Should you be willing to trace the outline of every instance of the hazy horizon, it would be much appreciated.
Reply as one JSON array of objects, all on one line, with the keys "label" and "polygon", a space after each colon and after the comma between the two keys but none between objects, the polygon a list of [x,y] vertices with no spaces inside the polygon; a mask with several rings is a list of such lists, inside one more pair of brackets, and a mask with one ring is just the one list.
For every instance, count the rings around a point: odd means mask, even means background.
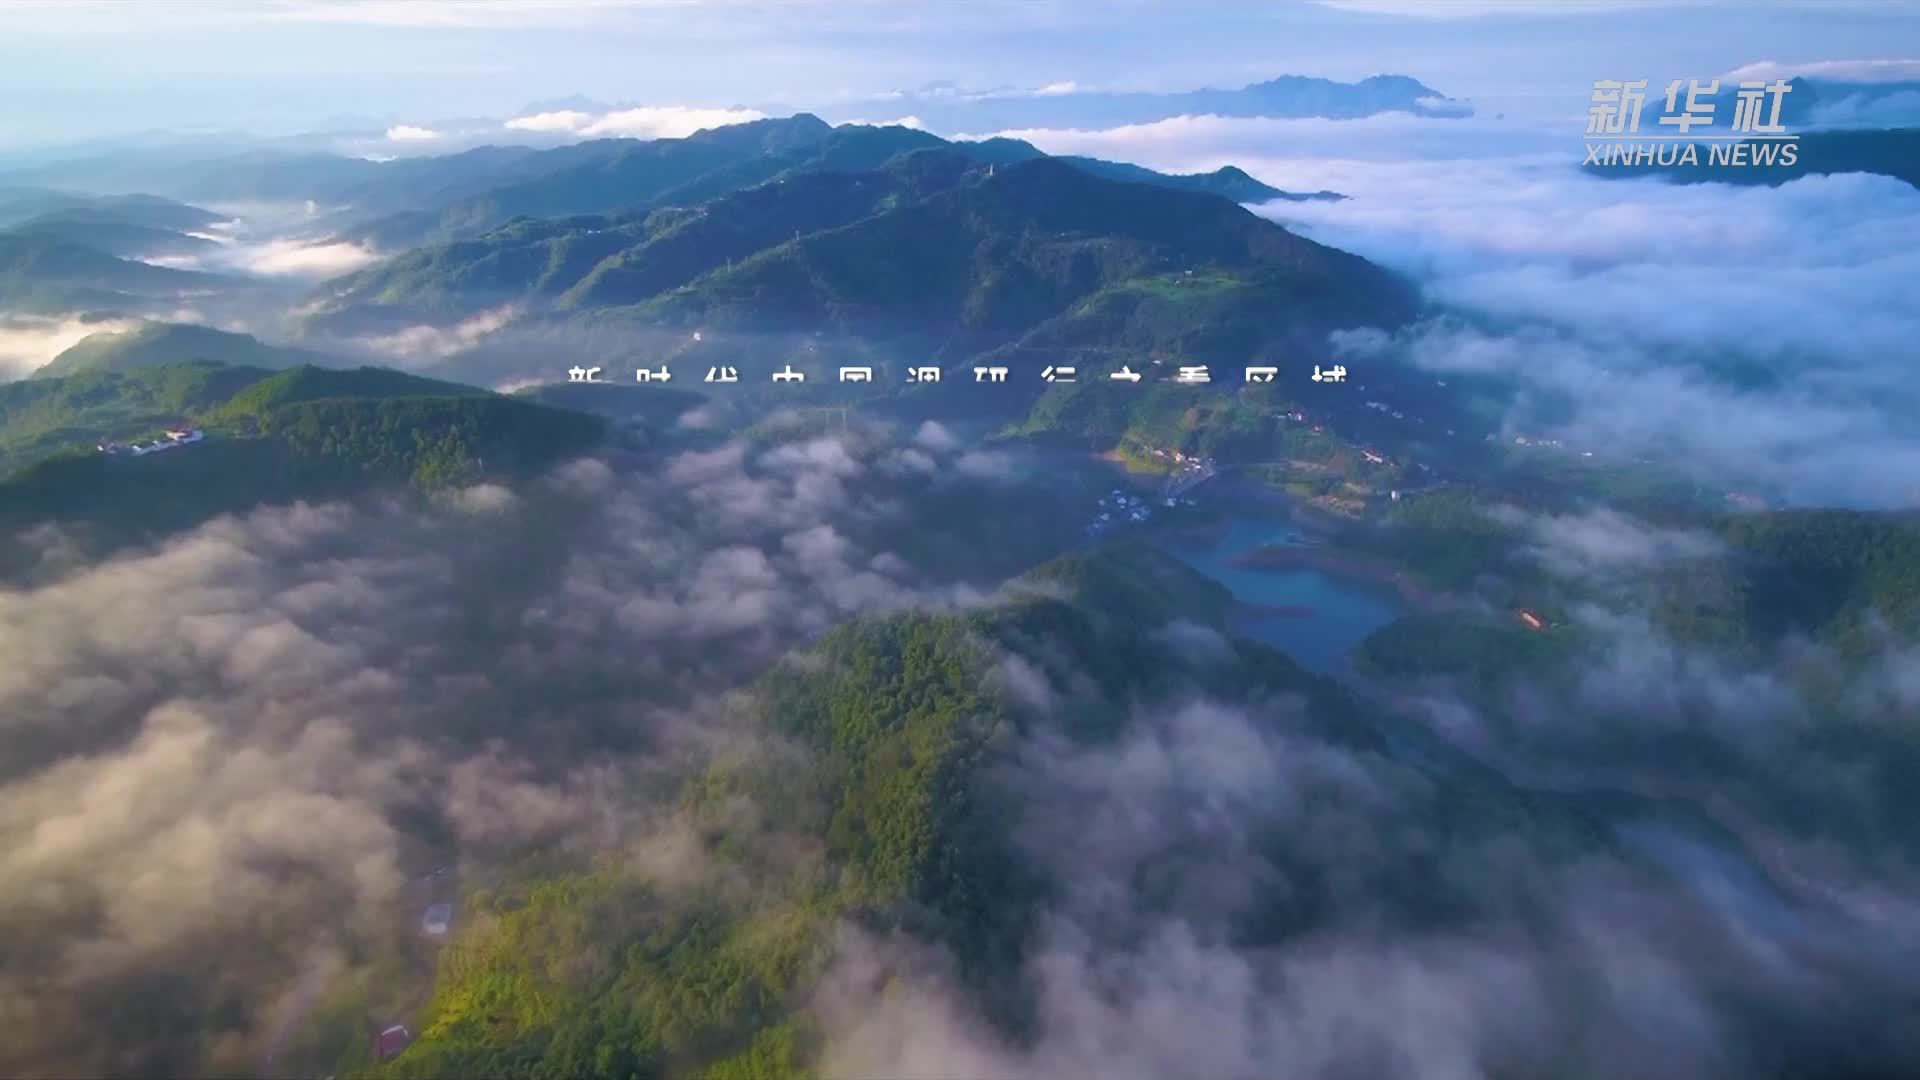
[{"label": "hazy horizon", "polygon": [[1535,118],[1576,114],[1592,79],[1710,78],[1757,64],[1792,72],[1814,65],[1901,61],[1909,79],[1920,63],[1920,4],[1905,2],[1652,3],[1647,0],[1436,0],[1283,0],[1273,3],[1098,3],[1001,0],[986,4],[725,0],[615,4],[600,0],[495,0],[418,5],[380,0],[283,0],[277,3],[165,2],[137,5],[17,1],[0,6],[0,96],[34,103],[0,118],[0,152],[148,132],[234,131],[266,136],[367,128],[399,130],[400,151],[429,149],[417,135],[456,118],[512,119],[543,103],[573,99],[657,109],[795,111],[870,101],[932,85],[1050,92],[1232,88],[1287,74],[1351,81],[1381,73],[1410,75],[1448,96],[1473,100],[1485,113]]}]

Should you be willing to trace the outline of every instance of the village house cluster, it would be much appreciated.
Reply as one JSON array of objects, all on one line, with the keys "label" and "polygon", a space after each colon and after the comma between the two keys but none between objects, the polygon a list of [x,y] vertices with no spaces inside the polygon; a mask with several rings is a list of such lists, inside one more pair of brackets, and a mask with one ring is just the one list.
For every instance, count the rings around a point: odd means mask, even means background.
[{"label": "village house cluster", "polygon": [[1100,499],[1097,515],[1088,527],[1088,532],[1097,533],[1121,522],[1130,520],[1137,523],[1146,522],[1151,516],[1152,510],[1145,500],[1137,496],[1130,495],[1119,489],[1115,489],[1108,495]]},{"label": "village house cluster", "polygon": [[140,456],[172,449],[202,441],[205,437],[204,431],[196,428],[166,430],[162,437],[146,442],[137,442],[124,446],[112,442],[98,444],[97,448],[102,454]]}]

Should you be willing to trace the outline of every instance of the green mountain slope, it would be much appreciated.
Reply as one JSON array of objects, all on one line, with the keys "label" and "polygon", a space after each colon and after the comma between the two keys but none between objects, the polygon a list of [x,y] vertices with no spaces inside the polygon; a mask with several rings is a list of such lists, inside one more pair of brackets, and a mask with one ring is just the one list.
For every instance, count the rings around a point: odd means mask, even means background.
[{"label": "green mountain slope", "polygon": [[[988,1017],[1019,1027],[1024,967],[1040,915],[1067,885],[1029,857],[1016,839],[1022,807],[996,787],[1027,737],[1058,738],[1083,749],[1125,736],[1133,709],[1187,693],[1199,671],[1167,650],[1158,632],[1175,619],[1217,625],[1227,601],[1221,588],[1153,549],[1121,548],[1069,557],[1033,572],[994,607],[964,615],[911,614],[858,622],[833,631],[795,663],[776,668],[750,694],[748,722],[784,749],[767,757],[738,753],[712,764],[684,789],[680,809],[725,889],[665,881],[638,864],[610,859],[588,873],[525,872],[469,897],[461,935],[448,946],[413,1044],[389,1063],[367,1062],[364,1034],[349,1023],[331,1058],[315,1046],[315,1066],[371,1076],[523,1075],[784,1078],[815,1075],[821,1023],[811,1008],[843,923],[914,936],[953,951],[957,980]],[[1303,698],[1314,736],[1357,752],[1383,754],[1389,746],[1362,705],[1263,646],[1231,641],[1204,669],[1209,697],[1250,707]],[[1576,814],[1523,796],[1484,773],[1461,773],[1433,800],[1432,817],[1459,843],[1494,837],[1572,858],[1600,843],[1597,830]],[[1247,947],[1305,931],[1338,887],[1303,870],[1249,910],[1237,929]],[[1086,698],[1041,715],[1028,710],[995,673],[1006,656],[1021,657],[1054,686],[1080,685]],[[1435,879],[1413,861],[1372,894],[1442,912],[1462,887]],[[1153,909],[1156,882],[1179,879],[1179,855],[1141,866],[1135,902]],[[1269,845],[1251,835],[1249,858]]]},{"label": "green mountain slope", "polygon": [[0,191],[0,227],[12,227],[31,220],[128,225],[174,232],[201,230],[222,220],[221,215],[192,205],[150,195],[90,195],[33,187],[2,187]]},{"label": "green mountain slope", "polygon": [[1759,513],[1721,519],[1711,529],[1730,550],[1727,558],[1689,566],[1673,576],[1671,597],[1662,610],[1664,624],[1685,638],[1746,648],[1769,647],[1787,634],[1801,634],[1854,654],[1865,654],[1882,635],[1920,636],[1920,516],[1840,510],[1803,510]]},{"label": "green mountain slope", "polygon": [[[1908,683],[1920,630],[1920,515],[1905,513],[1817,510],[1676,516],[1659,527],[1686,530],[1689,542],[1666,558],[1609,565],[1621,549],[1583,548],[1508,518],[1504,526],[1457,497],[1450,510],[1428,508],[1416,530],[1399,536],[1400,566],[1447,569],[1474,603],[1440,606],[1384,626],[1359,644],[1354,669],[1385,693],[1464,699],[1485,726],[1475,745],[1513,776],[1567,775],[1571,761],[1586,783],[1651,792],[1715,807],[1714,816],[1790,850],[1796,842],[1915,858],[1920,849],[1908,822],[1920,807],[1910,778],[1920,761]],[[1544,543],[1576,567],[1550,573],[1540,554]],[[1848,797],[1831,799],[1824,777],[1848,775]],[[1350,564],[1364,537],[1343,535],[1336,550]],[[1520,608],[1543,614],[1549,626],[1530,628],[1517,616]]]},{"label": "green mountain slope", "polygon": [[110,255],[129,258],[189,255],[204,252],[217,246],[214,241],[175,230],[111,220],[97,220],[57,213],[32,218],[6,229],[8,235],[26,238],[41,237],[71,243]]},{"label": "green mountain slope", "polygon": [[337,369],[308,366],[277,373],[253,383],[216,409],[216,418],[246,417],[261,418],[288,406],[326,399],[386,400],[419,397],[498,397],[475,387],[422,377],[379,367]]},{"label": "green mountain slope", "polygon": [[806,114],[701,131],[685,138],[652,140],[606,140],[544,153],[519,164],[539,172],[456,199],[436,210],[430,221],[421,215],[372,222],[354,235],[386,247],[408,247],[430,238],[450,239],[476,234],[518,216],[554,217],[636,210],[647,206],[665,193],[706,175],[824,138],[832,129],[818,118]]},{"label": "green mountain slope", "polygon": [[[803,174],[762,184],[690,209],[657,210],[637,217],[521,221],[479,239],[412,253],[335,282],[308,324],[309,331],[343,334],[452,318],[474,305],[519,304],[523,326],[601,340],[590,361],[599,364],[618,353],[648,362],[685,361],[696,330],[703,338],[695,368],[727,362],[755,372],[788,361],[878,365],[877,392],[893,393],[902,381],[892,367],[909,362],[952,366],[982,358],[1038,369],[1048,363],[1186,362],[1222,365],[1221,384],[1241,364],[1272,361],[1284,349],[1294,364],[1324,357],[1327,330],[1358,325],[1393,326],[1410,317],[1417,299],[1404,282],[1362,259],[1313,243],[1217,195],[1099,178],[1074,165],[1044,158],[986,169],[947,149],[902,154],[870,172]],[[1027,395],[1006,393],[1000,404],[1024,407]]]},{"label": "green mountain slope", "polygon": [[186,364],[27,381],[0,393],[0,446],[49,448],[80,433],[133,431],[151,418],[204,427],[204,441],[144,457],[77,451],[27,463],[0,481],[0,523],[14,529],[50,520],[94,530],[108,547],[186,527],[215,514],[307,498],[342,496],[383,487],[430,489],[539,468],[598,445],[607,425],[598,417],[380,368],[334,369],[304,367],[278,372],[204,364]]},{"label": "green mountain slope", "polygon": [[[1396,279],[1364,260],[1305,240],[1221,198],[1101,180],[1060,162],[1038,159],[838,229],[798,238],[639,305],[623,314],[655,323],[741,330],[828,330],[868,336],[902,335],[941,343],[941,355],[957,358],[1014,341],[1062,315],[1082,325],[1047,331],[1034,347],[1111,340],[1110,331],[1159,325],[1162,338],[1207,332],[1188,297],[1208,292],[1217,308],[1262,316],[1261,334],[1269,338],[1313,326],[1396,323],[1411,309],[1411,295]],[[1185,280],[1188,270],[1219,286],[1177,293],[1172,276]],[[1074,306],[1109,292],[1082,316]]]},{"label": "green mountain slope", "polygon": [[1181,190],[1217,195],[1240,203],[1258,203],[1276,200],[1289,201],[1334,201],[1345,197],[1330,191],[1303,193],[1286,192],[1259,181],[1236,166],[1224,166],[1210,173],[1182,174],[1164,174],[1128,163],[1107,161],[1079,156],[1064,156],[1059,159],[1094,175],[1107,179],[1149,184]]},{"label": "green mountain slope", "polygon": [[810,173],[728,194],[696,209],[664,209],[629,216],[520,220],[477,239],[415,250],[329,284],[319,310],[307,319],[312,329],[397,325],[443,319],[509,302],[575,308],[634,303],[795,236],[849,223],[892,203],[911,200],[955,183],[971,165],[958,156],[913,154],[873,173]]},{"label": "green mountain slope", "polygon": [[[1792,638],[1830,648],[1845,663],[1871,654],[1889,638],[1920,638],[1920,517],[1907,513],[1840,510],[1786,510],[1724,515],[1664,506],[1657,519],[1663,528],[1685,530],[1714,547],[1690,557],[1640,569],[1616,583],[1553,575],[1540,563],[1530,534],[1501,512],[1513,508],[1512,491],[1479,493],[1459,487],[1399,500],[1380,522],[1348,528],[1337,537],[1339,549],[1350,563],[1373,562],[1402,570],[1433,589],[1475,594],[1502,614],[1496,621],[1454,613],[1413,615],[1373,635],[1359,648],[1359,660],[1373,673],[1398,677],[1467,676],[1488,687],[1507,677],[1549,677],[1556,661],[1578,659],[1576,635],[1564,627],[1545,637],[1524,630],[1511,616],[1511,608],[1526,607],[1549,615],[1600,601],[1646,607],[1659,630],[1687,646],[1763,663]],[[1558,512],[1579,513],[1578,506],[1565,505]]]},{"label": "green mountain slope", "polygon": [[0,307],[29,312],[64,312],[80,309],[118,306],[140,298],[175,297],[191,291],[221,287],[231,282],[220,276],[159,267],[109,255],[80,243],[50,235],[16,235],[0,232]]},{"label": "green mountain slope", "polygon": [[205,361],[129,370],[108,369],[80,372],[70,376],[29,379],[0,385],[0,477],[38,460],[69,450],[90,450],[99,442],[130,442],[186,422],[268,375],[267,371]]},{"label": "green mountain slope", "polygon": [[129,331],[94,333],[65,350],[35,372],[34,378],[57,377],[88,371],[122,371],[192,360],[259,368],[279,368],[303,365],[324,365],[336,362],[323,354],[297,347],[269,345],[252,336],[196,325],[151,321]]},{"label": "green mountain slope", "polygon": [[706,396],[694,390],[676,389],[658,385],[630,386],[559,382],[541,384],[515,391],[513,397],[543,405],[589,413],[617,421],[639,421],[649,424],[669,424],[707,400]]},{"label": "green mountain slope", "polygon": [[[552,217],[618,213],[633,214],[653,206],[697,205],[769,181],[825,172],[864,172],[878,169],[897,156],[919,150],[945,149],[985,164],[1010,164],[1047,156],[1031,144],[1007,139],[955,143],[912,128],[851,125],[833,128],[809,113],[707,130],[684,138],[643,142],[607,140],[586,149],[566,147],[520,163],[522,170],[547,165],[539,174],[458,199],[436,211],[414,211],[364,224],[351,234],[387,249],[470,238],[519,216]],[[1170,176],[1132,165],[1075,157],[1060,159],[1107,178],[1213,193],[1248,202],[1292,197],[1229,167],[1204,175]]]}]

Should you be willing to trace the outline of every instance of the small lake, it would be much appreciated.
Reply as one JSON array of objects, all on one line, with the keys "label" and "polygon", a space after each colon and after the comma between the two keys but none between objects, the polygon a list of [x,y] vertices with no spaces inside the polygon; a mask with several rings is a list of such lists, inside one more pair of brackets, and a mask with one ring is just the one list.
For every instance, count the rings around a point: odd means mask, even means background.
[{"label": "small lake", "polygon": [[[1312,610],[1300,616],[1238,612],[1235,617],[1235,632],[1278,648],[1312,671],[1342,677],[1346,655],[1361,639],[1407,610],[1395,592],[1370,582],[1349,580],[1314,570],[1264,570],[1234,565],[1235,559],[1266,546],[1315,542],[1298,528],[1281,517],[1234,516],[1215,541],[1166,541],[1170,553],[1228,587],[1243,605],[1280,605]],[[1620,850],[1663,872],[1742,930],[1774,940],[1790,940],[1803,933],[1797,903],[1784,894],[1738,839],[1690,808],[1683,810],[1619,790],[1598,801],[1586,794],[1584,811],[1609,825]],[[1460,751],[1450,746],[1437,753],[1425,750],[1431,740],[1446,741],[1423,727],[1418,738],[1396,741],[1396,752],[1444,775],[1445,763]],[[1554,798],[1569,797],[1553,788],[1534,788]]]},{"label": "small lake", "polygon": [[1166,544],[1172,554],[1226,586],[1243,605],[1305,608],[1311,614],[1279,615],[1239,612],[1235,618],[1235,632],[1282,650],[1306,668],[1324,674],[1339,674],[1347,653],[1368,634],[1399,617],[1405,608],[1389,590],[1371,583],[1346,581],[1316,570],[1267,570],[1234,565],[1234,560],[1268,545],[1307,543],[1308,538],[1285,520],[1233,517],[1217,543],[1179,541]]}]

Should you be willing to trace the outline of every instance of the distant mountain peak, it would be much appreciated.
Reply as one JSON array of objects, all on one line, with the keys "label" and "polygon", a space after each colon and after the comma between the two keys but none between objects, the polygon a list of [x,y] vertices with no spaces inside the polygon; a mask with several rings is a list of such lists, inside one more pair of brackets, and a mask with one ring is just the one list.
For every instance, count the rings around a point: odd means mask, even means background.
[{"label": "distant mountain peak", "polygon": [[1438,118],[1464,116],[1472,111],[1466,102],[1452,99],[1409,75],[1386,73],[1347,83],[1315,76],[1287,74],[1236,88],[1211,87],[1179,92],[1131,92],[1087,91],[1005,94],[962,91],[949,85],[919,90],[847,106],[852,115],[875,115],[878,109],[892,110],[891,115],[911,114],[935,131],[987,132],[1035,128],[1102,128],[1153,122],[1176,116],[1206,114],[1230,117],[1263,117],[1352,119],[1392,112],[1406,112]]},{"label": "distant mountain peak", "polygon": [[338,361],[307,349],[270,345],[251,335],[198,324],[146,320],[126,330],[93,332],[65,350],[34,373],[35,378],[57,377],[88,371],[122,371],[188,361],[210,361],[228,365],[271,369],[318,363],[330,364]]}]

